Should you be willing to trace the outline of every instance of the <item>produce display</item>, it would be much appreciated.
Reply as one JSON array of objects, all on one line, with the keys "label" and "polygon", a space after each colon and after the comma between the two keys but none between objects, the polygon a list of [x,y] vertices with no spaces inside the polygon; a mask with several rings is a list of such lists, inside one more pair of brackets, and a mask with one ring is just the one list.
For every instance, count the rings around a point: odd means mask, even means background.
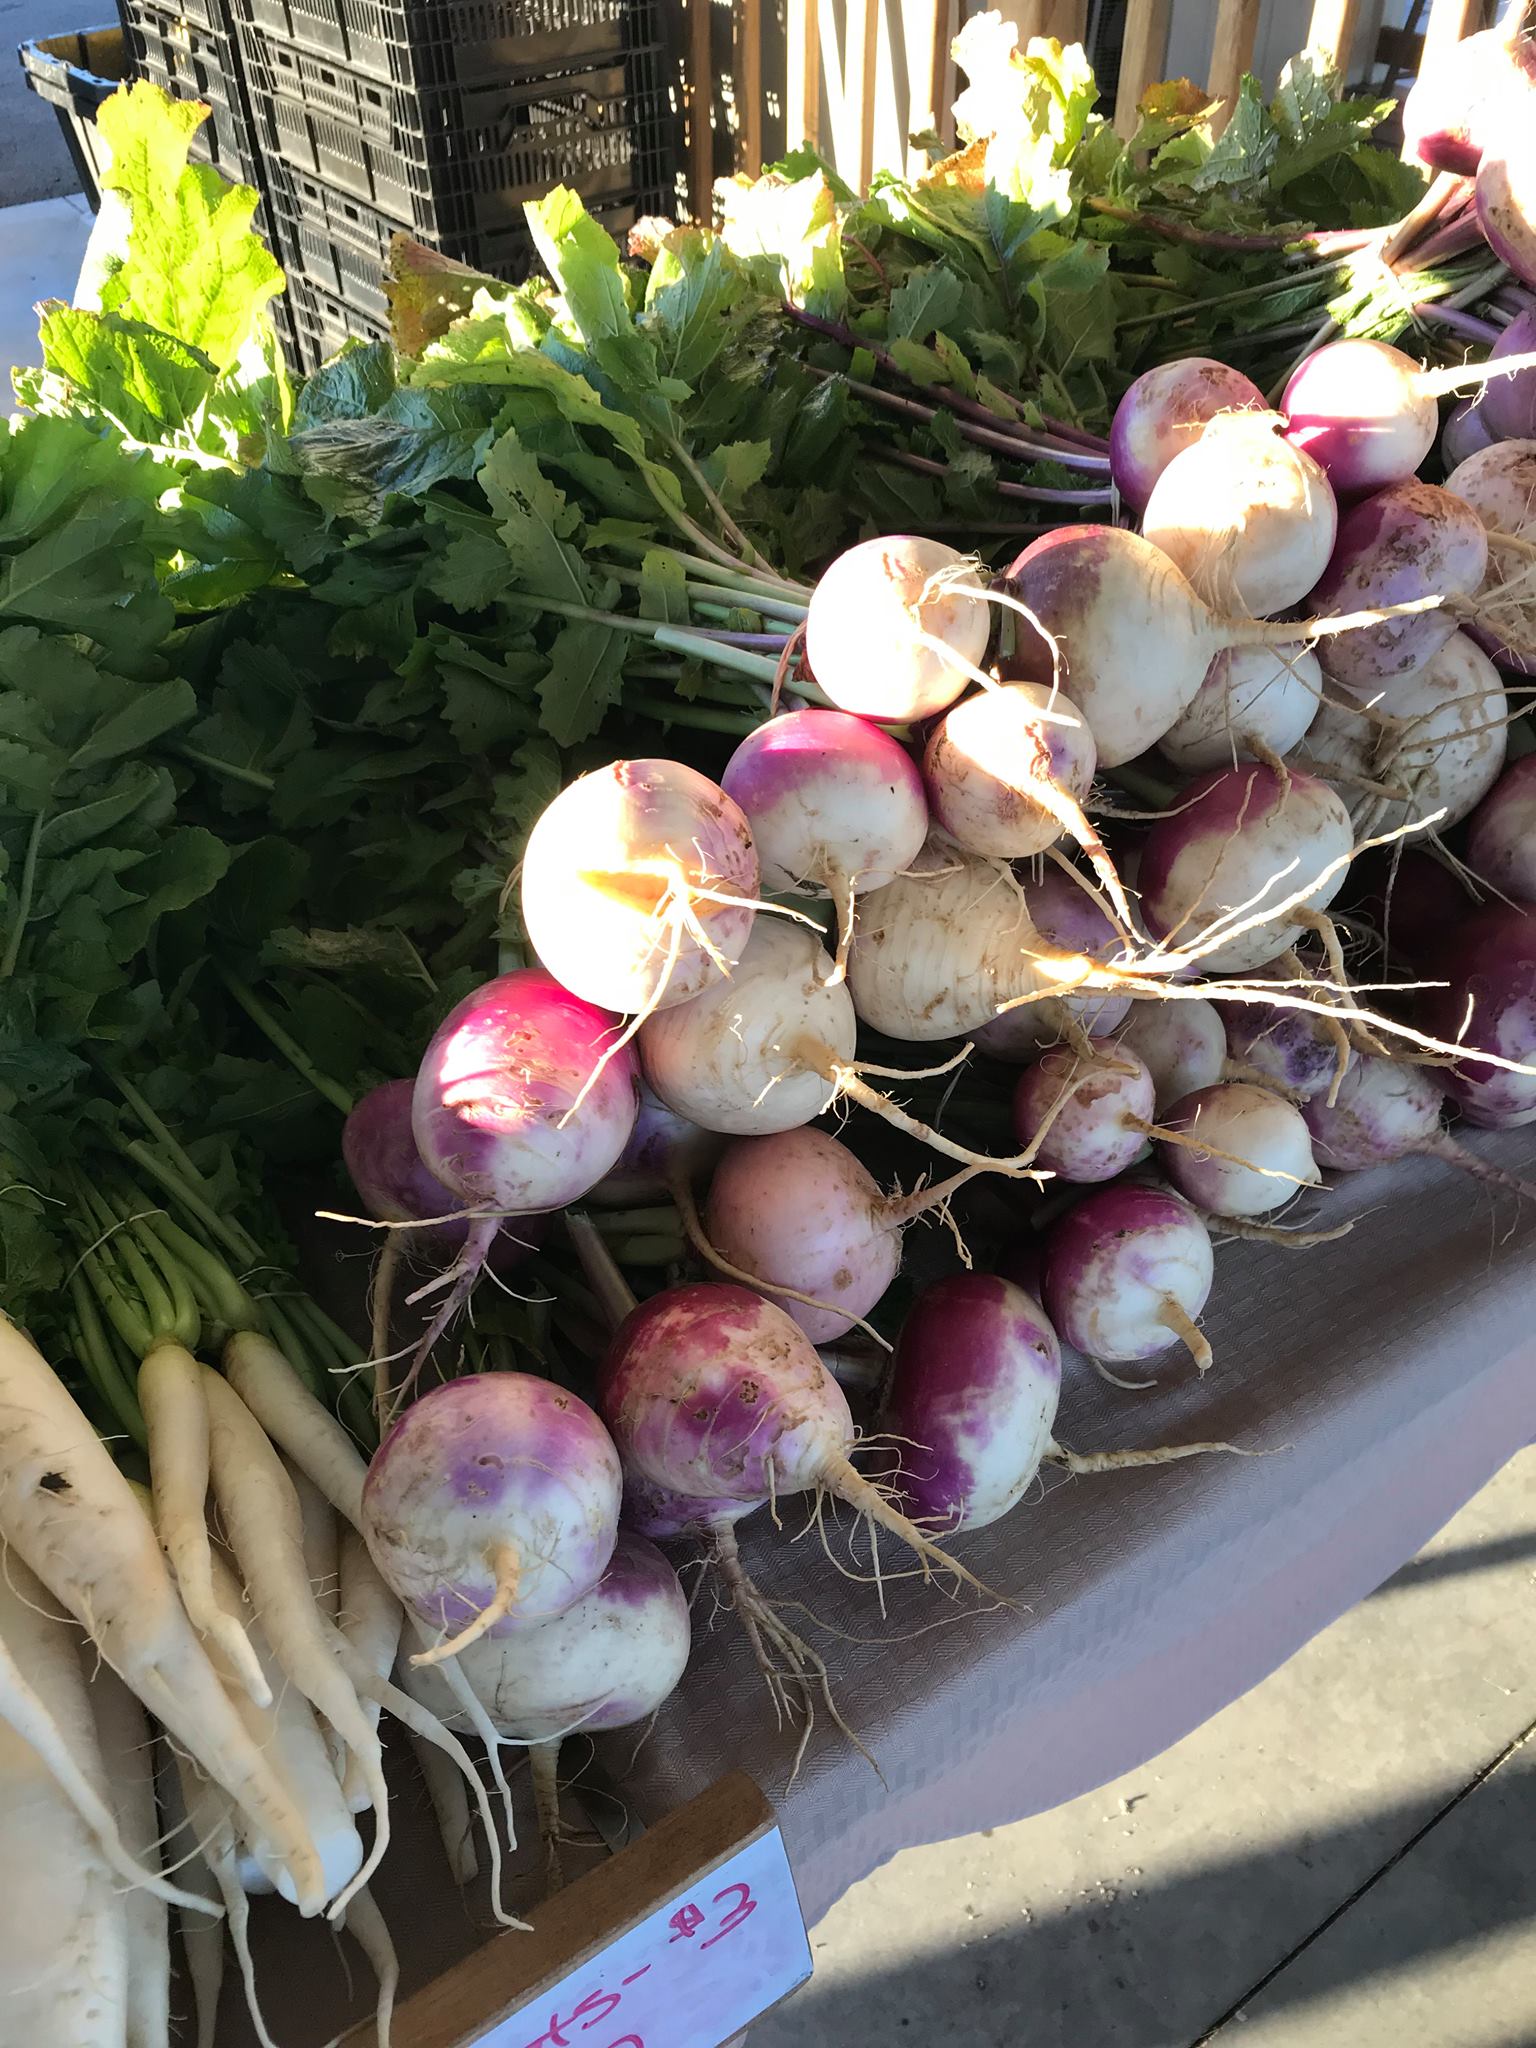
[{"label": "produce display", "polygon": [[[963,1539],[1009,1514],[1048,1460],[1086,1476],[1253,1447],[1146,1437],[1137,1450],[1067,1450],[1054,1435],[1065,1373],[1142,1389],[1222,1368],[1199,1324],[1233,1236],[1297,1257],[1332,1231],[1328,1182],[1422,1154],[1514,1201],[1536,1190],[1478,1154],[1475,1131],[1536,1125],[1536,748],[1525,713],[1536,663],[1536,226],[1526,165],[1536,70],[1519,40],[1478,37],[1408,108],[1424,173],[1371,142],[1379,114],[1297,59],[1272,103],[1247,79],[1228,125],[1187,81],[1153,89],[1129,145],[1101,119],[1084,55],[978,16],[959,38],[961,151],[858,198],[808,151],[721,189],[718,228],[642,222],[622,251],[563,188],[527,208],[543,272],[515,286],[396,243],[393,345],[359,341],[295,386],[270,319],[283,276],[252,228],[257,196],[186,160],[202,110],[135,84],[101,109],[113,163],[76,304],[47,303],[0,454],[0,1824],[57,1960],[0,1941],[8,2025],[61,2048],[170,2042],[170,1907],[181,1916],[199,2043],[212,2043],[226,1931],[263,2041],[246,1901],[264,1892],[346,1928],[375,1972],[384,2041],[399,1969],[370,1881],[391,1849],[389,1751],[410,1738],[459,1883],[485,1864],[506,1927],[513,1761],[526,1751],[548,1886],[561,1882],[560,1744],[580,1732],[642,1726],[688,1678],[693,1563],[737,1621],[772,1715],[841,1742],[834,1637],[817,1646],[816,1579],[851,1541],[877,1618],[882,1570],[916,1569],[958,1603],[1019,1595],[977,1580]],[[794,1621],[752,1582],[753,1548],[791,1540],[790,1513],[817,1528]]]}]

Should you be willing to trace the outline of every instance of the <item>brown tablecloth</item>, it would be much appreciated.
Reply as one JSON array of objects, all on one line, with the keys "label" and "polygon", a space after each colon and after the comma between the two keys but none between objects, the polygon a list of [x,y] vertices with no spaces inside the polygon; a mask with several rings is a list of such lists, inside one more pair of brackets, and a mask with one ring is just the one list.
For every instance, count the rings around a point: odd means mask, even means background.
[{"label": "brown tablecloth", "polygon": [[[1002,1523],[954,1543],[957,1556],[1011,1604],[988,1611],[915,1578],[887,1583],[884,1620],[873,1587],[842,1578],[812,1532],[793,1544],[805,1515],[787,1503],[782,1536],[760,1514],[742,1528],[743,1558],[768,1595],[804,1602],[826,1627],[805,1630],[829,1663],[841,1712],[872,1753],[885,1782],[823,1719],[795,1782],[788,1782],[794,1735],[779,1731],[738,1629],[702,1595],[691,1671],[632,1765],[633,1738],[608,1738],[603,1757],[639,1818],[655,1817],[738,1764],[751,1770],[778,1805],[808,1922],[897,1850],[1039,1813],[1139,1765],[1244,1692],[1402,1564],[1536,1432],[1536,1215],[1439,1162],[1420,1160],[1346,1180],[1312,1205],[1320,1220],[1359,1219],[1350,1237],[1297,1254],[1247,1242],[1224,1245],[1206,1321],[1217,1363],[1203,1384],[1179,1362],[1156,1393],[1121,1393],[1069,1357],[1056,1434],[1078,1450],[1219,1438],[1271,1452],[1086,1479],[1053,1474]],[[1479,1154],[1519,1171],[1536,1165],[1536,1129],[1470,1139]],[[849,1565],[847,1525],[834,1533],[834,1554]]]}]

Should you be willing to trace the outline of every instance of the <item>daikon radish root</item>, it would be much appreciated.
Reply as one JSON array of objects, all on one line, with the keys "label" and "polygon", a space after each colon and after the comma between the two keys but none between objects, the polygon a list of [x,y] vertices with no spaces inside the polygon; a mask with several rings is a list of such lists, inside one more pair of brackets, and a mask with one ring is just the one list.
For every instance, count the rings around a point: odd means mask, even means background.
[{"label": "daikon radish root", "polygon": [[247,1330],[231,1337],[222,1356],[226,1379],[274,1443],[313,1483],[355,1530],[362,1530],[362,1492],[368,1466],[353,1440],[335,1416],[310,1391],[271,1340]]},{"label": "daikon radish root", "polygon": [[146,1426],[156,1530],[175,1577],[188,1617],[201,1634],[215,1637],[241,1684],[258,1704],[266,1705],[265,1681],[240,1624],[222,1612],[212,1595],[205,1505],[208,1488],[208,1420],[199,1364],[180,1343],[157,1343],[140,1364],[137,1391]]},{"label": "daikon radish root", "polygon": [[[156,1794],[156,1742],[141,1704],[110,1668],[91,1656],[95,1669],[87,1671],[89,1701],[96,1729],[111,1808],[126,1847],[150,1870],[159,1871],[161,1830]],[[124,1895],[128,1948],[126,2048],[170,2048],[171,1964],[167,1900],[137,1884]],[[188,1893],[188,1906],[198,1894]]]},{"label": "daikon radish root", "polygon": [[[348,1524],[339,1531],[339,1629],[356,1653],[381,1680],[391,1678],[404,1625],[404,1611],[379,1574],[359,1533]],[[355,1758],[348,1752],[343,1775],[343,1793],[352,1812],[360,1812],[368,1805],[368,1791]],[[365,1698],[361,1706],[371,1725],[377,1730],[381,1709],[378,1701]]]},{"label": "daikon radish root", "polygon": [[239,1841],[233,1805],[224,1793],[184,1757],[176,1757],[188,1827],[215,1882],[225,1908],[230,1938],[236,1952],[250,2020],[261,2048],[279,2048],[267,2029],[258,1999],[253,1956],[249,1944],[249,1909],[239,1873]]},{"label": "daikon radish root", "polygon": [[370,1891],[365,1886],[350,1901],[341,1924],[362,1950],[376,1977],[375,2037],[378,2048],[390,2048],[393,2011],[399,1980],[398,1957],[386,1923]]},{"label": "daikon radish root", "polygon": [[360,1760],[375,1817],[375,1840],[361,1870],[336,1897],[331,1910],[335,1914],[365,1884],[382,1859],[389,1842],[388,1798],[378,1737],[362,1711],[354,1687],[338,1667],[305,1571],[301,1510],[278,1453],[235,1391],[218,1375],[204,1367],[210,1426],[211,1471],[214,1493],[232,1549],[280,1666]]},{"label": "daikon radish root", "polygon": [[[42,1610],[44,1597],[34,1580],[7,1561],[20,1590],[0,1574],[0,1640],[26,1676],[40,1718],[88,1791],[85,1802],[71,1796],[45,1756],[6,1718],[0,1719],[0,1852],[11,1875],[0,1923],[0,2037],[19,2048],[108,2048],[127,2039],[129,1926],[126,1898],[100,1843],[119,1839],[108,1805],[108,1787],[72,1629]],[[92,1803],[104,1818],[98,1826],[81,1817]],[[15,1687],[6,1685],[0,1700],[8,1709]]]},{"label": "daikon radish root", "polygon": [[88,1421],[37,1351],[9,1320],[0,1316],[0,1433],[7,1445],[7,1485],[0,1489],[0,1536],[84,1626],[107,1660],[178,1743],[226,1787],[245,1818],[289,1869],[300,1908],[314,1911],[321,1902],[321,1872],[306,1826],[243,1727],[180,1603],[150,1521]]},{"label": "daikon radish root", "polygon": [[217,2048],[218,2012],[224,1965],[224,1910],[216,1881],[191,1832],[185,1808],[180,1773],[169,1744],[157,1744],[156,1778],[160,1809],[165,1818],[166,1856],[177,1864],[182,1879],[203,1910],[178,1909],[178,1920],[187,1977],[191,1986],[196,2029],[193,2048]]}]

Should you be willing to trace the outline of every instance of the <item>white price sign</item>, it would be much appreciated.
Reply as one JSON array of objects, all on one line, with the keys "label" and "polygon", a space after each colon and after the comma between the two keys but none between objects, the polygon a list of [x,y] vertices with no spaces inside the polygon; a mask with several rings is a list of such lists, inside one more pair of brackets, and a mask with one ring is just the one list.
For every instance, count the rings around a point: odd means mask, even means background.
[{"label": "white price sign", "polygon": [[813,1963],[781,1834],[774,1826],[620,1936],[589,1962],[539,1994],[480,2037],[479,2048],[719,2048],[810,1976]]}]

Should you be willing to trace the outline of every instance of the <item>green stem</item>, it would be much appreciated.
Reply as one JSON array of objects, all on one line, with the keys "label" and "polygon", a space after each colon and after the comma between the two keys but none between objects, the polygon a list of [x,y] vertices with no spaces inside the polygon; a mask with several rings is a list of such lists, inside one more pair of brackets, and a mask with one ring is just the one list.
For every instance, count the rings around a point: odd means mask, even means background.
[{"label": "green stem", "polygon": [[119,1424],[140,1447],[147,1446],[147,1435],[134,1390],[119,1361],[116,1350],[98,1314],[96,1301],[78,1269],[69,1279],[69,1291],[79,1326],[83,1366]]},{"label": "green stem", "polygon": [[686,1250],[685,1242],[680,1234],[670,1236],[651,1234],[631,1238],[609,1239],[609,1246],[619,1266],[644,1267],[665,1267],[681,1260]]},{"label": "green stem", "polygon": [[259,1322],[264,1325],[273,1342],[315,1397],[325,1401],[330,1391],[327,1372],[318,1367],[296,1328],[273,1299],[267,1298],[260,1305]]},{"label": "green stem", "polygon": [[767,569],[771,567],[732,517],[700,466],[680,437],[673,437],[669,444],[676,459],[689,475],[716,519],[722,533],[736,548],[740,557],[752,568]]},{"label": "green stem", "polygon": [[1165,811],[1177,801],[1178,793],[1176,788],[1153,775],[1128,765],[1122,765],[1103,770],[1105,778],[1146,804]]},{"label": "green stem", "polygon": [[345,1116],[349,1116],[354,1105],[352,1096],[338,1083],[320,1071],[309,1057],[243,980],[224,968],[220,974],[230,994],[277,1051],[285,1058],[298,1074]]},{"label": "green stem", "polygon": [[[773,618],[795,623],[807,617],[808,605],[791,597],[751,582],[733,583],[722,575],[718,581],[685,578],[685,592],[700,610],[713,606],[736,606]],[[607,572],[625,584],[637,586],[643,582],[641,571],[612,565]]]},{"label": "green stem", "polygon": [[736,571],[744,566],[740,560],[718,544],[681,506],[672,501],[656,481],[652,463],[641,463],[640,472],[654,500],[669,522],[707,556]]},{"label": "green stem", "polygon": [[218,1256],[162,1211],[146,1221],[147,1232],[162,1246],[163,1255],[180,1269],[207,1317],[232,1332],[257,1328],[260,1320],[251,1297]]},{"label": "green stem", "polygon": [[628,692],[625,698],[625,708],[675,726],[732,735],[743,739],[762,721],[753,713],[712,709],[680,700],[670,700]]},{"label": "green stem", "polygon": [[1165,308],[1157,312],[1140,315],[1117,323],[1119,333],[1164,321],[1184,319],[1211,309],[1249,301],[1267,295],[1292,293],[1347,267],[1354,259],[1340,258],[1328,263],[1310,266],[1308,272],[1280,279],[1271,279],[1226,293],[1195,300],[1182,309]]},{"label": "green stem", "polygon": [[589,1211],[592,1224],[606,1237],[630,1234],[647,1234],[679,1230],[678,1210],[670,1201],[658,1204],[626,1209],[604,1210],[593,1209]]},{"label": "green stem", "polygon": [[146,1155],[157,1181],[182,1194],[189,1207],[196,1205],[212,1220],[214,1239],[228,1246],[235,1258],[246,1265],[260,1261],[263,1250],[249,1234],[228,1223],[213,1210],[199,1191],[206,1185],[201,1171],[174,1134],[135,1085],[113,1067],[106,1066],[107,1075],[172,1163],[170,1169],[142,1141],[119,1141],[118,1147],[139,1163],[138,1153]]},{"label": "green stem", "polygon": [[646,639],[669,651],[682,653],[749,676],[772,685],[778,666],[772,659],[655,622],[568,601],[518,592],[505,594],[504,603],[575,619],[587,620]]},{"label": "green stem", "polygon": [[17,904],[3,956],[0,960],[0,980],[8,979],[15,972],[34,895],[41,839],[46,815],[40,810],[34,817],[29,835],[19,887]]},{"label": "green stem", "polygon": [[204,1197],[197,1186],[160,1158],[151,1146],[140,1140],[119,1140],[119,1145],[125,1157],[173,1195],[220,1245],[239,1263],[249,1265],[261,1262],[261,1251],[236,1227],[229,1224]]},{"label": "green stem", "polygon": [[225,779],[264,793],[274,792],[277,786],[276,779],[258,770],[243,767],[223,760],[183,743],[175,749],[180,757]]},{"label": "green stem", "polygon": [[[754,576],[741,568],[734,571],[720,563],[673,548],[664,551],[699,578],[767,596],[807,602],[811,594],[811,587],[790,578],[782,578],[774,571],[768,576]],[[618,551],[642,556],[654,550],[656,544],[644,540],[618,539],[610,544]]]}]

